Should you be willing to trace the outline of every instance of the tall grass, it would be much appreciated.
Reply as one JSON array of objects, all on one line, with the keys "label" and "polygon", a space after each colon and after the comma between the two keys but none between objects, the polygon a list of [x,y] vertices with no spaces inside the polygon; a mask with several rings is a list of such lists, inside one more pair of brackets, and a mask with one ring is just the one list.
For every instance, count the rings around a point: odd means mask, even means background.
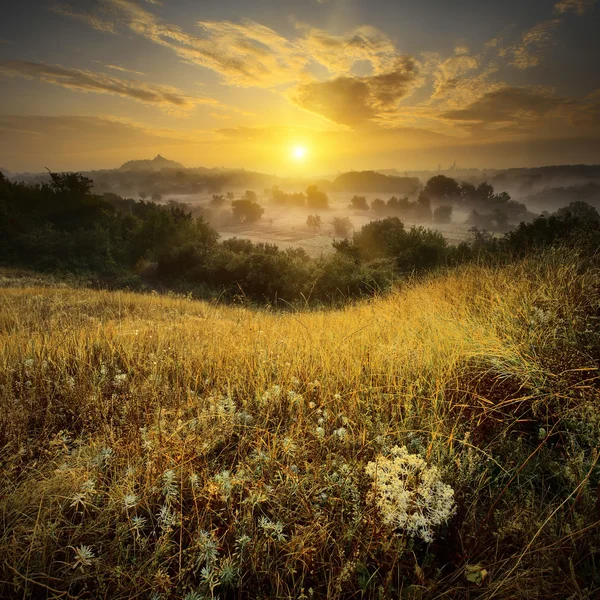
[{"label": "tall grass", "polygon": [[[224,306],[171,297],[51,287],[17,287],[0,289],[0,593],[8,597],[279,598],[591,597],[600,587],[597,567],[600,418],[598,399],[600,288],[597,269],[573,252],[557,251],[507,267],[468,266],[340,311],[281,313]],[[384,522],[374,499],[367,464],[403,446],[432,465],[454,492],[456,512],[428,543]]]}]

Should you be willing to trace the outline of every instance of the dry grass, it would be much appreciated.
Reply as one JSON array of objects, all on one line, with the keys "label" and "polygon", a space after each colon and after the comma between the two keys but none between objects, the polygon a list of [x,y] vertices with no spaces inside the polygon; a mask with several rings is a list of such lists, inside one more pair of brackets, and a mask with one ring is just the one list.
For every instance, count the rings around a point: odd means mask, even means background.
[{"label": "dry grass", "polygon": [[[600,295],[597,272],[572,253],[557,252],[506,268],[468,267],[345,310],[280,314],[159,296],[48,287],[0,288],[0,583],[0,593],[8,597],[271,598],[590,597],[600,586],[594,555],[598,542],[598,448],[600,441],[598,379]],[[370,496],[366,464],[398,444],[424,456],[454,489],[458,513],[428,544],[385,527]]]}]

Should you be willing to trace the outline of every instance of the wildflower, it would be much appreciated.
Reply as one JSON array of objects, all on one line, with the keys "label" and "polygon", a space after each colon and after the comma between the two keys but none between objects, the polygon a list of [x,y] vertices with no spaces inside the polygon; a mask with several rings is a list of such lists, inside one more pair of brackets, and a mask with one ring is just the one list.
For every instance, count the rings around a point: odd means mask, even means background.
[{"label": "wildflower", "polygon": [[311,401],[310,403],[309,401],[309,405],[308,405],[310,409],[314,409],[316,405],[315,403]]},{"label": "wildflower", "polygon": [[74,494],[71,501],[70,506],[71,507],[77,510],[81,507],[82,509],[85,505],[86,495],[84,492],[79,492],[75,494]]},{"label": "wildflower", "polygon": [[199,481],[200,481],[199,477],[196,473],[192,473],[189,478],[192,489],[198,489],[199,487]]},{"label": "wildflower", "polygon": [[137,505],[138,501],[137,495],[133,494],[128,494],[124,496],[123,501],[124,506],[125,510],[128,510],[133,508]]},{"label": "wildflower", "polygon": [[275,541],[285,541],[286,537],[283,531],[283,524],[279,522],[273,522],[268,517],[262,516],[259,520],[259,525],[267,537]]},{"label": "wildflower", "polygon": [[165,497],[168,502],[176,498],[178,494],[178,490],[176,486],[176,476],[174,471],[169,469],[163,473],[162,478],[162,485],[163,483],[162,493]]},{"label": "wildflower", "polygon": [[217,543],[212,533],[204,530],[200,530],[197,535],[195,542],[196,562],[198,566],[203,565],[214,565],[218,556],[218,552]]},{"label": "wildflower", "polygon": [[285,437],[282,442],[282,447],[284,452],[291,455],[294,454],[297,450],[297,444],[289,437]]},{"label": "wildflower", "polygon": [[163,532],[174,527],[177,523],[177,515],[171,511],[170,507],[166,504],[161,507],[157,516],[160,528]]},{"label": "wildflower", "polygon": [[322,440],[325,436],[325,431],[323,427],[319,426],[317,426],[315,431],[317,438]]},{"label": "wildflower", "polygon": [[131,527],[137,532],[141,531],[145,526],[147,522],[146,518],[138,515],[134,515],[131,519]]},{"label": "wildflower", "polygon": [[433,540],[433,528],[448,521],[455,511],[454,490],[442,482],[437,467],[427,465],[426,461],[418,455],[409,453],[406,447],[395,446],[391,452],[391,457],[378,456],[375,462],[369,462],[365,469],[366,473],[373,478],[373,490],[371,496],[381,513],[383,522],[391,528],[403,530],[411,537],[419,537],[428,543]]},{"label": "wildflower", "polygon": [[347,429],[343,428],[345,427],[341,427],[333,431],[333,435],[339,439],[341,441],[345,440],[347,438],[348,434]]},{"label": "wildflower", "polygon": [[118,373],[114,376],[113,381],[113,383],[115,387],[120,387],[124,385],[127,378],[127,375],[124,373]]},{"label": "wildflower", "polygon": [[233,587],[237,583],[239,576],[239,567],[233,563],[232,557],[227,557],[222,560],[220,567],[220,583],[225,587]]},{"label": "wildflower", "polygon": [[72,569],[83,568],[91,565],[94,557],[94,553],[91,547],[86,545],[82,545],[75,549],[75,559],[72,565]]}]

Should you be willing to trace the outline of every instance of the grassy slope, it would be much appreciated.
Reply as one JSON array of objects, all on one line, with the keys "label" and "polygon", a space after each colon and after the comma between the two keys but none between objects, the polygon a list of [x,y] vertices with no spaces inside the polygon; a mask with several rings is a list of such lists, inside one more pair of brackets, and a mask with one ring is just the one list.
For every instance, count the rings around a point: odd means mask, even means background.
[{"label": "grassy slope", "polygon": [[[600,292],[597,272],[571,253],[554,252],[539,259],[500,269],[471,267],[415,285],[396,294],[335,312],[276,314],[157,296],[46,287],[0,289],[0,517],[0,594],[57,597],[62,590],[75,597],[183,597],[192,590],[209,597],[320,597],[466,597],[566,597],[584,597],[600,586],[593,546],[599,544],[596,451],[600,441],[598,382]],[[430,545],[386,529],[368,494],[371,484],[364,465],[396,445],[404,445],[439,467],[444,481],[454,487],[458,513]],[[480,586],[467,580],[464,566],[478,564],[488,572]]]}]

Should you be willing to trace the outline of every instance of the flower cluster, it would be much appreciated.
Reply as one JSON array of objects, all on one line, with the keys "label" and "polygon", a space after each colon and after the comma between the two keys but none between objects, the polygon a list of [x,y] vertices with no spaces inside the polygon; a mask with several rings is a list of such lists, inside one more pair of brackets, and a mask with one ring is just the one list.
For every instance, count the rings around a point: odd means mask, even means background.
[{"label": "flower cluster", "polygon": [[406,447],[395,446],[388,457],[379,455],[374,462],[369,462],[365,468],[366,472],[373,480],[371,496],[381,513],[384,524],[396,530],[402,530],[412,537],[419,537],[428,543],[432,541],[435,527],[448,521],[455,512],[454,489],[441,481],[439,470],[434,466],[429,466],[421,456],[409,453]]}]

